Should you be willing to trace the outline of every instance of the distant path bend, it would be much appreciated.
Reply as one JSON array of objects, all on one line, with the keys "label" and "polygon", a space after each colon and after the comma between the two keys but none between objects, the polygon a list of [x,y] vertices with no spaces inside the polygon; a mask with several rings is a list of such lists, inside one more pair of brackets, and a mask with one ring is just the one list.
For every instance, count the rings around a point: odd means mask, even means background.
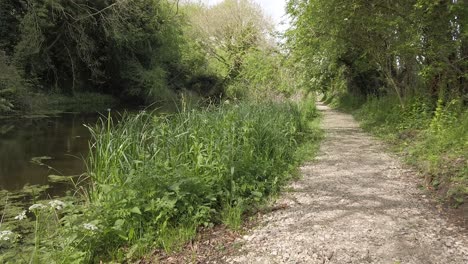
[{"label": "distant path bend", "polygon": [[317,159],[313,162],[302,167],[303,178],[291,184],[291,191],[284,194],[278,203],[289,205],[285,209],[266,214],[261,220],[260,225],[240,241],[242,245],[238,252],[217,262],[226,263],[386,263],[393,264],[402,263],[426,264],[424,263],[459,264],[468,263],[468,238],[462,228],[452,225],[436,212],[422,191],[418,190],[414,174],[402,166],[398,160],[387,153],[381,143],[362,131],[351,115],[334,111],[323,105],[319,105],[319,110],[324,114],[322,126],[326,134],[326,138],[322,143]]}]

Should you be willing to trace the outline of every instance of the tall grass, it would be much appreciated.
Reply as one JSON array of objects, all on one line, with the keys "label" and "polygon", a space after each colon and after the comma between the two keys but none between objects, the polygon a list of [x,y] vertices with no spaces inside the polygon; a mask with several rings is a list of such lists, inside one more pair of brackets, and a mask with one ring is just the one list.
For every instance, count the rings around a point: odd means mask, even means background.
[{"label": "tall grass", "polygon": [[296,152],[307,131],[307,121],[314,117],[314,104],[300,106],[295,104],[281,103],[265,103],[257,104],[241,103],[202,110],[193,110],[165,116],[159,116],[144,112],[131,116],[126,116],[116,125],[110,118],[90,129],[93,135],[92,153],[87,162],[91,183],[88,195],[90,207],[89,215],[102,230],[99,234],[95,253],[99,255],[119,255],[122,248],[133,248],[134,254],[142,254],[146,248],[155,244],[169,251],[179,248],[181,243],[191,238],[197,226],[224,223],[234,228],[238,227],[240,216],[244,210],[278,192],[291,175],[291,171],[296,167],[299,161]]},{"label": "tall grass", "polygon": [[[142,112],[136,115],[125,115],[116,122],[109,116],[96,126],[89,128],[92,134],[91,153],[87,161],[89,181],[77,189],[84,199],[68,197],[63,201],[38,201],[27,210],[16,208],[13,213],[8,215],[8,225],[0,225],[0,261],[15,263],[74,263],[125,262],[145,254],[156,247],[169,252],[182,249],[185,243],[194,237],[199,227],[221,224],[237,230],[241,225],[244,213],[278,193],[287,180],[296,174],[298,164],[316,150],[320,133],[315,129],[311,130],[310,123],[317,119],[313,98],[308,98],[309,102],[289,103],[247,103],[231,104],[200,110],[193,110],[167,115]],[[29,234],[26,239],[17,234]]]}]

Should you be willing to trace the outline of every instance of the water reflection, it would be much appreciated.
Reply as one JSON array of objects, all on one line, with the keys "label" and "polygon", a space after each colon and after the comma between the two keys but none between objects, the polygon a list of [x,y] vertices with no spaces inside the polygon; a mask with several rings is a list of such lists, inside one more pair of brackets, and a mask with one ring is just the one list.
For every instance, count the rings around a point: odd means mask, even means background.
[{"label": "water reflection", "polygon": [[[59,175],[75,175],[83,173],[86,170],[82,159],[88,154],[88,143],[90,135],[87,129],[83,124],[94,124],[100,116],[96,114],[64,114],[58,117],[12,120],[0,120],[0,189],[5,189],[11,191],[22,189],[27,184],[33,185],[37,184],[41,185],[48,184],[48,175],[52,174]],[[41,161],[44,165],[39,165],[38,162],[30,162],[34,158]]]}]

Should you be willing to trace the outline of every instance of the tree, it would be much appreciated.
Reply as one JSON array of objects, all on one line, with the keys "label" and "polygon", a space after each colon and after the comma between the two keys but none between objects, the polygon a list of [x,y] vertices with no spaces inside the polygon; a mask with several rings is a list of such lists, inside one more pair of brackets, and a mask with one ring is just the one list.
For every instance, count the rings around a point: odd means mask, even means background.
[{"label": "tree", "polygon": [[287,33],[289,46],[297,61],[303,65],[304,76],[313,86],[331,92],[347,92],[365,96],[371,94],[377,95],[392,94],[400,98],[400,104],[404,106],[404,98],[413,95],[428,95],[434,99],[444,95],[459,97],[463,94],[466,84],[464,71],[467,61],[466,56],[462,55],[462,43],[466,43],[467,35],[463,27],[468,11],[467,6],[461,1],[432,1],[428,0],[396,1],[386,1],[382,0],[369,2],[361,0],[345,1],[333,0],[329,1],[321,0],[304,1],[300,0],[291,0],[288,4],[288,12],[293,19],[293,28]]},{"label": "tree", "polygon": [[269,33],[272,32],[273,26],[266,17],[259,6],[250,0],[225,0],[213,6],[204,6],[200,4],[191,4],[188,10],[188,15],[191,22],[194,25],[191,32],[191,36],[199,42],[205,49],[211,58],[217,61],[217,68],[227,80],[233,80],[239,75],[246,56],[250,51],[264,47],[269,45]]},{"label": "tree", "polygon": [[99,0],[95,1],[81,0],[70,1],[64,0],[0,0],[1,13],[0,22],[2,37],[0,41],[0,49],[13,58],[13,64],[26,80],[34,80],[36,91],[54,92],[72,95],[80,91],[92,91],[113,94],[131,100],[150,102],[168,97],[175,91],[186,85],[192,80],[191,69],[202,67],[203,59],[193,58],[189,54],[199,54],[198,49],[184,33],[185,20],[179,11],[178,1],[166,0],[141,0],[137,1],[121,0]]}]

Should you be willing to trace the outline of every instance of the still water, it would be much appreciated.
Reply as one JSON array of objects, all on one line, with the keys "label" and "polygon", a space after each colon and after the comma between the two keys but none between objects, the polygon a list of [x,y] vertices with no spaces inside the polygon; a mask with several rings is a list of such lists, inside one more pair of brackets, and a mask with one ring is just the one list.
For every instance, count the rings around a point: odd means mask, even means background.
[{"label": "still water", "polygon": [[50,185],[53,192],[62,191],[56,189],[65,187],[49,182],[48,175],[60,175],[69,176],[82,174],[85,170],[84,159],[88,155],[90,134],[84,124],[94,125],[101,116],[97,114],[63,114],[55,117],[10,119],[0,120],[0,190],[17,191],[29,185]]}]

